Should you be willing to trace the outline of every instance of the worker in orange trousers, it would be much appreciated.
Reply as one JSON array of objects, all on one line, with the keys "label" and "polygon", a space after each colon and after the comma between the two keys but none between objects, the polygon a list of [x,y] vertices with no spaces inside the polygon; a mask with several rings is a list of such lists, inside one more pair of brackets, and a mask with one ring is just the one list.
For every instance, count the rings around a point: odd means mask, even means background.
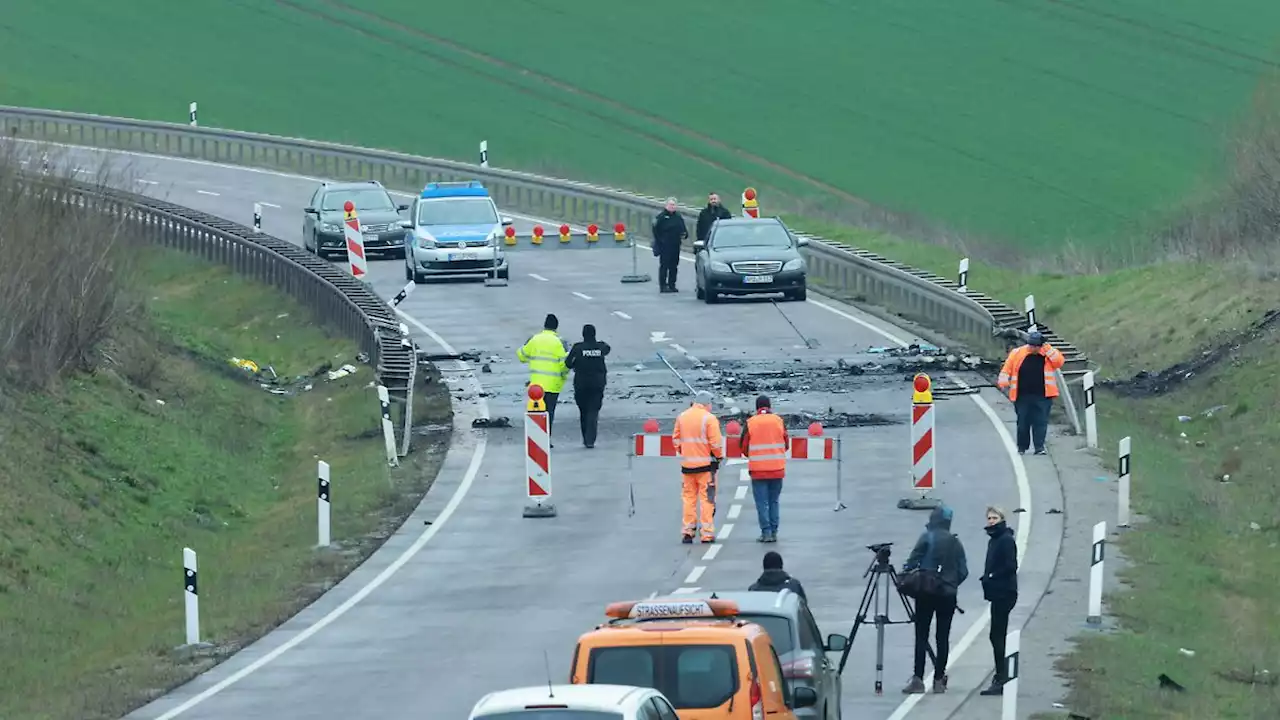
[{"label": "worker in orange trousers", "polygon": [[700,526],[702,543],[712,543],[715,539],[714,515],[715,509],[715,475],[724,456],[724,441],[719,421],[710,410],[714,399],[711,393],[702,390],[696,394],[693,405],[677,417],[672,442],[681,460],[683,516],[682,543],[691,544],[696,528]]}]

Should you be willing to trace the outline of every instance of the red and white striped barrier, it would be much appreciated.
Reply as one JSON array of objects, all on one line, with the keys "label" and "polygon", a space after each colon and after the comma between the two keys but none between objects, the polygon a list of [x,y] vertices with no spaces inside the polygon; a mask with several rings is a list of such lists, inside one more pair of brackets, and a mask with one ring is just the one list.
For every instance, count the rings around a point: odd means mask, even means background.
[{"label": "red and white striped barrier", "polygon": [[363,238],[359,221],[354,205],[351,201],[345,201],[344,206],[344,234],[351,275],[361,281],[367,274],[367,268]]},{"label": "red and white striped barrier", "polygon": [[928,496],[935,486],[936,476],[935,435],[935,409],[931,389],[931,380],[927,374],[918,373],[913,381],[911,433],[912,465],[911,473],[914,495],[900,500],[898,508],[919,510],[936,508],[941,505],[941,500]]},{"label": "red and white striped barrier", "polygon": [[530,504],[526,505],[523,516],[527,518],[542,518],[555,517],[558,513],[551,502],[552,482],[550,457],[551,449],[548,414],[542,387],[532,383],[527,390],[528,399],[525,422],[527,494]]}]

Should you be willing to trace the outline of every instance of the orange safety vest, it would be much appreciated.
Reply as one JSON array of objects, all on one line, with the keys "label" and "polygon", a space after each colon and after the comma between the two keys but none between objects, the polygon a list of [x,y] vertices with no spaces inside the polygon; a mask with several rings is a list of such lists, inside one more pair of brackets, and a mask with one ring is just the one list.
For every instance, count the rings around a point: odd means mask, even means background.
[{"label": "orange safety vest", "polygon": [[[1008,390],[1010,400],[1016,401],[1018,388],[1018,374],[1024,359],[1030,354],[1036,351],[1031,345],[1024,345],[1010,352],[1003,366],[997,382],[998,387],[1002,390]],[[1045,397],[1050,398],[1058,397],[1059,393],[1056,381],[1055,371],[1065,363],[1065,356],[1046,342],[1039,350],[1045,359],[1044,366],[1044,377]]]},{"label": "orange safety vest", "polygon": [[783,479],[785,472],[787,450],[789,450],[789,438],[783,419],[763,407],[757,414],[748,419],[742,435],[741,444],[743,452],[748,457],[748,471],[753,480]]},{"label": "orange safety vest", "polygon": [[680,414],[676,421],[673,436],[673,444],[680,456],[683,474],[694,474],[712,471],[710,464],[713,457],[724,459],[724,441],[718,419],[704,406],[696,404]]}]

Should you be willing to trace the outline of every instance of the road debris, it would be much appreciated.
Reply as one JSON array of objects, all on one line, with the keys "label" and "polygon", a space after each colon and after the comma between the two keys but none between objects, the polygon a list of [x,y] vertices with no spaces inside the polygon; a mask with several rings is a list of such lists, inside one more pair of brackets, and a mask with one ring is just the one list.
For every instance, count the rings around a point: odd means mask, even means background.
[{"label": "road debris", "polygon": [[310,391],[319,380],[335,381],[357,372],[357,366],[345,364],[335,371],[332,363],[327,361],[313,369],[309,374],[283,378],[278,375],[273,366],[268,365],[264,368],[258,363],[250,359],[231,357],[228,363],[258,383],[261,388],[274,395],[292,396],[300,392]]}]

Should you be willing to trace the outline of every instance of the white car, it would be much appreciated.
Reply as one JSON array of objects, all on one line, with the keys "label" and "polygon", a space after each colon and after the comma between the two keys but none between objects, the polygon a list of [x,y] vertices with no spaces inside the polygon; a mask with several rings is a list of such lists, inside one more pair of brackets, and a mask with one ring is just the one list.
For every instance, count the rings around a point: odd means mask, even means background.
[{"label": "white car", "polygon": [[469,720],[679,720],[671,704],[660,691],[650,688],[602,684],[568,684],[531,686],[491,693],[482,698],[472,709]]},{"label": "white car", "polygon": [[498,209],[486,188],[478,181],[438,182],[427,184],[409,209],[409,219],[402,224],[407,228],[404,237],[405,278],[423,284],[431,276],[493,276],[504,279],[509,278],[509,266],[503,243],[503,229],[513,221],[499,215]]}]

